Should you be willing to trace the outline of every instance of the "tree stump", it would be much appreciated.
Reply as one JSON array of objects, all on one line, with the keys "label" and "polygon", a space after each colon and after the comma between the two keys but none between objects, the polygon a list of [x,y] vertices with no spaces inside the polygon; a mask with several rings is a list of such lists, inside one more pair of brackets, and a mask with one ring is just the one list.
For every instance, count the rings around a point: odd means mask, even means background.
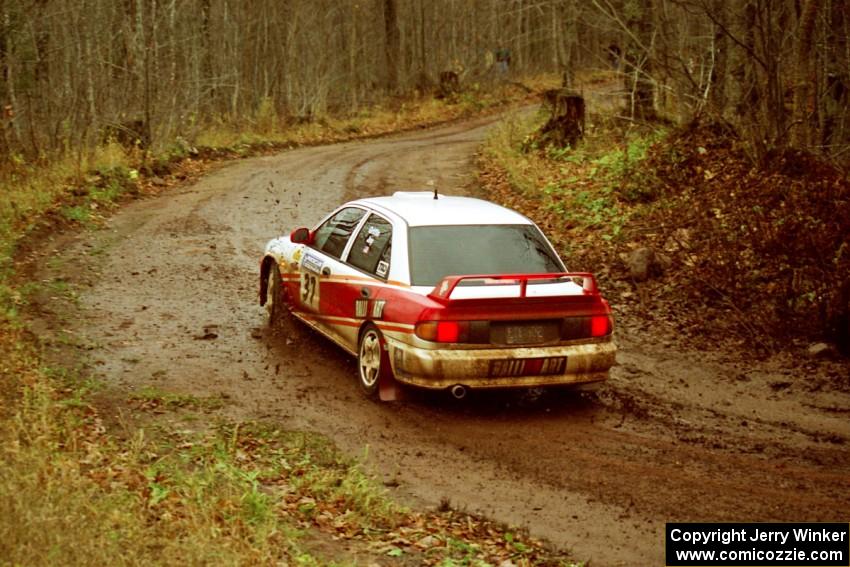
[{"label": "tree stump", "polygon": [[837,292],[833,292],[832,297],[827,304],[827,336],[834,341],[840,352],[846,356],[850,356],[850,277],[846,277]]},{"label": "tree stump", "polygon": [[538,133],[537,140],[539,146],[553,145],[561,148],[569,146],[574,147],[583,137],[585,126],[585,102],[583,96],[574,91],[566,89],[552,89],[544,92],[543,96],[544,104],[550,109],[550,118]]}]

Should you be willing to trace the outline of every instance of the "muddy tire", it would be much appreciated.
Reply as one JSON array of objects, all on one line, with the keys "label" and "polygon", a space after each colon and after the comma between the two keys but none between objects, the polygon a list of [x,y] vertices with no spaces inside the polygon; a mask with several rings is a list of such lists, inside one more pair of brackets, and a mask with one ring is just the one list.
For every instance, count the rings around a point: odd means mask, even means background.
[{"label": "muddy tire", "polygon": [[388,370],[383,351],[383,338],[379,330],[370,323],[362,333],[358,345],[358,382],[368,398],[376,398],[379,390],[379,383],[382,377]]},{"label": "muddy tire", "polygon": [[266,288],[267,292],[266,303],[266,308],[268,312],[268,323],[271,328],[278,327],[287,315],[287,308],[284,303],[283,294],[283,290],[281,284],[281,275],[277,263],[274,263],[269,271],[268,279]]}]

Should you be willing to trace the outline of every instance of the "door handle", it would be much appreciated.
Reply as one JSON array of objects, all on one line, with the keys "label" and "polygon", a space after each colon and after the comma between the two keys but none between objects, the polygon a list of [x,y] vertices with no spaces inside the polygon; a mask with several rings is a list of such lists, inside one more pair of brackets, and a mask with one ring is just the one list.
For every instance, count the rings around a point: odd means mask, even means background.
[{"label": "door handle", "polygon": [[331,270],[327,267],[323,267],[321,271],[322,275],[326,276],[330,276],[331,274]]}]

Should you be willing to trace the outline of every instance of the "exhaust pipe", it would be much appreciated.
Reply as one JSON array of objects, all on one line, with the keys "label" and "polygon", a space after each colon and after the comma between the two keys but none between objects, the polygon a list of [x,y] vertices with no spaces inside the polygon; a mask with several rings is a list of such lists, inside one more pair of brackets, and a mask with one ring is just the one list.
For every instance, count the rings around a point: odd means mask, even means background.
[{"label": "exhaust pipe", "polygon": [[467,394],[467,390],[465,386],[459,384],[452,386],[450,390],[451,394],[455,399],[459,400],[464,398]]}]

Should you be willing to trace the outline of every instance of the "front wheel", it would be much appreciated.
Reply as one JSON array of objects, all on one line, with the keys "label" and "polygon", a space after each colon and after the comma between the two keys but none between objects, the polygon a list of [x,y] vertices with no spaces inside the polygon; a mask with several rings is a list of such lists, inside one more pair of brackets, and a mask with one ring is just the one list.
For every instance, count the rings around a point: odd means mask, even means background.
[{"label": "front wheel", "polygon": [[368,397],[374,398],[377,394],[382,373],[388,371],[384,366],[384,359],[382,349],[383,340],[380,331],[373,326],[369,326],[361,336],[358,349],[358,372],[360,385]]}]

